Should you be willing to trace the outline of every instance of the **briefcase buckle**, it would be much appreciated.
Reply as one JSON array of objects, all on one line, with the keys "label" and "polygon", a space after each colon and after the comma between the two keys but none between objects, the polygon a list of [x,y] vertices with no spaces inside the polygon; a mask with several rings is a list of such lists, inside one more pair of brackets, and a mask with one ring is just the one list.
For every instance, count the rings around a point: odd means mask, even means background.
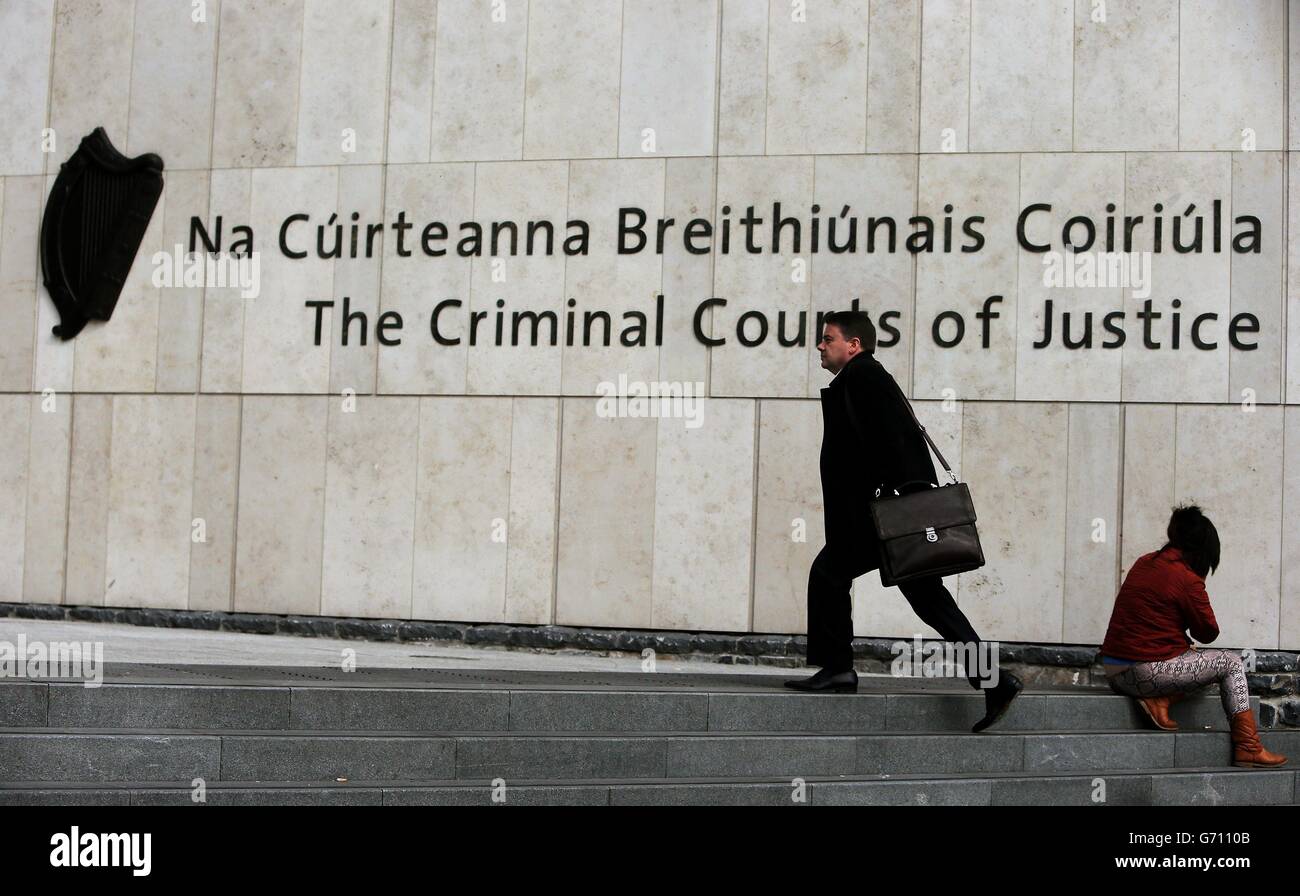
[{"label": "briefcase buckle", "polygon": [[933,527],[927,527],[925,531],[927,541],[932,542],[937,542],[937,535]]}]

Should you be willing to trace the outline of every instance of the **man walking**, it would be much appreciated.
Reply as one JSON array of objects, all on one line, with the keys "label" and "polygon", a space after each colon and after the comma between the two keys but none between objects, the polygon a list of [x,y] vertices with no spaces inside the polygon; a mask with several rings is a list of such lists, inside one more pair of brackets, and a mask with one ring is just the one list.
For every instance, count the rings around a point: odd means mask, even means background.
[{"label": "man walking", "polygon": [[[830,385],[820,391],[824,426],[820,463],[827,543],[812,563],[808,589],[808,664],[822,667],[813,677],[784,682],[795,690],[844,692],[856,690],[858,679],[852,657],[851,583],[855,578],[879,567],[879,542],[870,523],[868,505],[880,483],[891,489],[913,479],[938,484],[927,444],[888,371],[875,359],[876,333],[868,314],[859,310],[827,314],[819,348],[822,366],[835,375]],[[980,650],[979,637],[938,576],[902,582],[898,586],[919,617],[946,639]],[[972,729],[979,732],[998,721],[1023,686],[1009,671],[998,670],[997,683],[989,687],[967,669],[971,686],[985,691],[986,714]],[[851,402],[861,432],[852,426],[845,400]]]}]

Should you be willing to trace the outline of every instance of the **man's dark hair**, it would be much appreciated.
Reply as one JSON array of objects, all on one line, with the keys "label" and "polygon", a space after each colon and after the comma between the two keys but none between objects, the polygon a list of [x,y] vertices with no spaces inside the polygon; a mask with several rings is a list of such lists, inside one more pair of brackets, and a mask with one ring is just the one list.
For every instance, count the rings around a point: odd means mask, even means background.
[{"label": "man's dark hair", "polygon": [[832,324],[838,327],[846,340],[858,338],[865,352],[874,353],[876,346],[876,331],[868,313],[861,311],[836,311],[823,316],[823,325]]},{"label": "man's dark hair", "polygon": [[1216,528],[1197,505],[1180,505],[1173,510],[1167,529],[1168,541],[1161,547],[1162,551],[1172,546],[1180,549],[1188,566],[1203,578],[1218,567],[1220,560],[1220,542]]}]

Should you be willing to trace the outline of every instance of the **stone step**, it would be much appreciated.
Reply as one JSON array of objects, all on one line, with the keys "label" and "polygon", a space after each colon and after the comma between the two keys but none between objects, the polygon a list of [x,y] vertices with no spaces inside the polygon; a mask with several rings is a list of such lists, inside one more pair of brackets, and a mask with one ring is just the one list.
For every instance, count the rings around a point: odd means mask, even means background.
[{"label": "stone step", "polygon": [[[489,731],[434,735],[421,731],[270,731],[13,728],[0,732],[0,781],[123,781],[192,782],[281,780],[329,782],[341,777],[353,780],[521,780],[722,778],[768,776],[783,778],[850,775],[976,775],[1023,772],[1088,773],[1095,769],[1231,768],[1228,732],[1092,731],[991,731],[978,735],[948,732],[647,732],[533,733]],[[1300,730],[1269,730],[1260,733],[1268,749],[1300,758]]]},{"label": "stone step", "polygon": [[[545,781],[512,782],[503,790],[489,782],[441,781],[364,781],[324,784],[305,782],[214,782],[206,784],[205,805],[886,805],[1300,805],[1300,775],[1296,771],[1189,768],[1140,771],[1111,771],[1070,774],[1021,772],[965,776],[876,776],[808,777],[803,781],[802,802],[796,801],[794,781],[774,778],[711,778]],[[75,783],[59,781],[0,785],[0,806],[65,805],[197,805],[192,788],[182,783]]]},{"label": "stone step", "polygon": [[[984,696],[967,691],[922,690],[910,692],[865,691],[854,694],[803,694],[781,689],[779,681],[755,683],[746,693],[679,688],[662,690],[570,687],[382,687],[286,684],[281,686],[216,684],[106,683],[94,689],[71,683],[22,682],[0,683],[0,728],[101,728],[269,730],[409,730],[441,733],[475,731],[783,731],[796,732],[967,731],[984,713]],[[1153,730],[1134,700],[1107,692],[1023,693],[997,727],[1001,730]],[[1198,695],[1174,705],[1171,714],[1184,730],[1226,729],[1226,720],[1217,694]]]}]

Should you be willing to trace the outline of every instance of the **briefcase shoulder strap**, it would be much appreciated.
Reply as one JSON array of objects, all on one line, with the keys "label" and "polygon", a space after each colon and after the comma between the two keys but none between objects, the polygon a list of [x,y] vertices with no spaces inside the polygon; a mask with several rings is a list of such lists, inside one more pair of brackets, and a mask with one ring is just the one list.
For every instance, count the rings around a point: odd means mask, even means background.
[{"label": "briefcase shoulder strap", "polygon": [[[886,378],[895,388],[916,425],[920,430],[930,447],[938,457],[945,471],[954,478],[951,468],[924,426],[920,422],[911,406],[910,402],[895,380],[885,371]],[[851,401],[848,388],[844,388],[844,393],[846,406],[851,425],[865,448],[866,440]]]}]

